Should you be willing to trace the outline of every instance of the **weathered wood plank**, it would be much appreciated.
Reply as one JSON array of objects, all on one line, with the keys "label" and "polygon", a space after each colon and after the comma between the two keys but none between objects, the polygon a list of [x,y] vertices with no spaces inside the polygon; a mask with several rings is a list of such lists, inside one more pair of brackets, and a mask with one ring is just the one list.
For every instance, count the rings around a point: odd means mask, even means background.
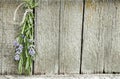
[{"label": "weathered wood plank", "polygon": [[106,72],[110,73],[113,72],[120,72],[120,60],[119,62],[120,54],[119,56],[120,50],[120,45],[119,47],[120,41],[119,42],[120,36],[119,37],[120,32],[120,26],[119,28],[120,21],[119,23],[120,16],[118,12],[120,12],[120,5],[119,7],[120,1],[118,0],[86,0],[85,10],[85,14],[84,31],[84,41],[83,46],[82,67],[82,72],[85,73],[102,73],[103,71]]},{"label": "weathered wood plank", "polygon": [[82,20],[82,12],[83,14],[82,5],[83,1],[81,0],[62,0],[61,3],[61,17],[60,32],[60,73],[66,73],[64,74],[73,73],[79,73],[80,67],[80,60],[81,44],[81,36]]},{"label": "weathered wood plank", "polygon": [[14,4],[22,2],[24,0],[0,0],[0,3],[5,3]]},{"label": "weathered wood plank", "polygon": [[36,46],[38,54],[37,58],[36,56],[35,65],[35,74],[53,74],[58,73],[58,47],[59,31],[59,14],[60,4],[60,0],[40,0],[39,2],[39,6],[36,10],[37,14],[36,12],[36,32],[37,30],[36,37],[36,45],[38,46]]},{"label": "weathered wood plank", "polygon": [[[2,45],[1,47],[2,43],[2,29],[0,29],[0,75],[2,71],[2,61],[1,63],[2,59]],[[0,24],[0,26],[1,26],[1,25]]]},{"label": "weathered wood plank", "polygon": [[[1,29],[2,23],[2,18],[0,18],[0,61],[2,61],[2,46],[1,48],[2,42],[2,27]],[[2,16],[2,11],[1,13],[2,9],[2,5],[0,3],[0,16]],[[2,62],[0,62],[0,75],[2,71]]]},{"label": "weathered wood plank", "polygon": [[[13,42],[18,31],[18,29],[17,31],[18,26],[14,26],[13,21],[13,15],[16,8],[19,4],[18,3],[12,4],[14,3],[9,3],[3,2],[5,3],[0,3],[0,35],[1,33],[0,37],[1,41],[0,39],[0,46],[1,44],[0,49],[1,54],[0,59],[0,65],[1,63],[0,68],[1,69],[0,72],[2,74],[16,74],[17,72],[17,65],[15,64],[14,57],[14,53]],[[18,13],[18,17],[21,17],[19,16],[20,14]]]},{"label": "weathered wood plank", "polygon": [[87,75],[78,75],[73,74],[69,75],[49,75],[51,76],[47,75],[40,75],[28,76],[24,76],[12,75],[8,75],[0,76],[0,79],[120,79],[120,75],[118,74],[113,74],[115,75],[111,74],[104,74],[106,75],[101,74],[97,75],[93,74]]},{"label": "weathered wood plank", "polygon": [[83,37],[84,41],[83,44],[82,65],[82,73],[92,73],[103,72],[104,60],[104,35],[105,31],[104,33],[105,27],[102,25],[104,25],[103,22],[104,13],[103,9],[105,4],[108,4],[101,1],[95,0],[97,1],[93,0],[86,0],[85,5],[85,14],[84,19],[85,17],[84,24],[84,39]]},{"label": "weathered wood plank", "polygon": [[15,3],[16,3],[17,0],[0,0],[0,3],[12,3],[10,2]]},{"label": "weathered wood plank", "polygon": [[107,1],[105,7],[104,12],[105,10],[105,15],[103,19],[104,19],[103,24],[105,25],[103,26],[107,28],[105,29],[106,31],[104,35],[105,39],[105,45],[104,49],[105,53],[104,57],[105,65],[105,72],[107,73],[116,72],[120,72],[120,0],[110,0],[112,1]]}]

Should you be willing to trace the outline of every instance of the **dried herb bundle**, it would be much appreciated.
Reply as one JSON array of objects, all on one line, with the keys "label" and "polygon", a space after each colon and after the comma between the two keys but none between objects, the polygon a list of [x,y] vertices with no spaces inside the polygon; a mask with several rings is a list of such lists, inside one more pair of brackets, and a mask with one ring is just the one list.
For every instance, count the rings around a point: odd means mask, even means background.
[{"label": "dried herb bundle", "polygon": [[36,56],[36,53],[34,43],[34,15],[33,10],[37,5],[34,0],[25,0],[23,1],[24,5],[23,5],[26,12],[25,11],[24,16],[22,22],[21,21],[20,25],[22,29],[19,34],[16,38],[15,42],[14,40],[15,52],[15,60],[16,60],[18,64],[18,68],[19,74],[23,74],[22,73],[29,75],[31,73],[33,61],[35,56]]}]

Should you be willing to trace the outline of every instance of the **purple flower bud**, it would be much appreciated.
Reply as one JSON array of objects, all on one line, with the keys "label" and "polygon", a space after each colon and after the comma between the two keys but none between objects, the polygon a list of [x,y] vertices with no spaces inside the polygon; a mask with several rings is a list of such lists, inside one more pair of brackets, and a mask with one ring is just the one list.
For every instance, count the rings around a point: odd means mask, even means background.
[{"label": "purple flower bud", "polygon": [[20,57],[17,53],[14,58],[16,61],[20,60]]},{"label": "purple flower bud", "polygon": [[23,49],[23,47],[20,43],[19,48],[22,49]]},{"label": "purple flower bud", "polygon": [[21,51],[16,51],[16,54],[21,54]]},{"label": "purple flower bud", "polygon": [[20,44],[18,48],[16,48],[16,53],[21,53],[23,49],[23,46],[21,45]]},{"label": "purple flower bud", "polygon": [[23,34],[20,36],[23,38],[27,37]]},{"label": "purple flower bud", "polygon": [[19,45],[18,41],[15,40],[13,44],[14,44],[15,47],[19,46]]},{"label": "purple flower bud", "polygon": [[28,49],[33,48],[35,48],[35,45],[32,45],[28,46]]},{"label": "purple flower bud", "polygon": [[35,50],[32,48],[29,49],[29,54],[32,56],[36,55],[35,54]]}]

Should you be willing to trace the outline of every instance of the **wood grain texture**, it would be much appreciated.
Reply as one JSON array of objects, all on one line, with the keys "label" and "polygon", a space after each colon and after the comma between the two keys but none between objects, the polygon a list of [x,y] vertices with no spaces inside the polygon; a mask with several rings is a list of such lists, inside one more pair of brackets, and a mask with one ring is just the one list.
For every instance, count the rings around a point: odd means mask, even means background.
[{"label": "wood grain texture", "polygon": [[120,79],[120,75],[118,74],[97,74],[99,75],[93,74],[88,74],[84,75],[86,74],[82,75],[71,74],[69,75],[38,75],[30,76],[26,76],[12,75],[2,75],[1,74],[0,79]]},{"label": "wood grain texture", "polygon": [[62,0],[61,3],[61,22],[60,26],[61,24],[60,29],[60,73],[65,74],[75,73],[79,73],[80,67],[80,60],[81,44],[81,36],[82,20],[82,12],[83,14],[82,5],[83,1],[81,0]]},{"label": "wood grain texture", "polygon": [[120,70],[120,60],[119,62],[120,54],[120,45],[119,47],[120,41],[119,42],[120,36],[120,26],[119,28],[120,20],[119,22],[120,16],[118,12],[120,12],[120,7],[119,5],[120,1],[118,0],[86,0],[85,10],[85,14],[84,31],[84,41],[83,45],[82,68],[82,73],[103,73],[103,71],[106,72],[110,73],[115,72],[119,72]]},{"label": "wood grain texture", "polygon": [[[14,57],[14,52],[15,54],[13,46],[13,42],[15,39],[15,37],[18,31],[18,26],[14,26],[13,21],[13,15],[16,8],[19,4],[18,3],[12,4],[13,3],[8,3],[4,2],[3,4],[1,1],[0,6],[0,55],[1,53],[0,58],[0,73],[3,74],[17,74],[17,65],[15,64]],[[18,13],[19,14],[17,14],[19,18],[20,16],[18,15],[22,15]],[[17,19],[19,19],[18,17]]]},{"label": "wood grain texture", "polygon": [[[1,48],[2,44],[2,27],[1,29],[2,23],[2,18],[0,18],[0,61],[2,61],[2,46]],[[0,16],[2,16],[2,11],[1,13],[2,10],[2,6],[0,2]],[[2,62],[0,62],[0,75],[2,71]]]},{"label": "wood grain texture", "polygon": [[120,79],[120,74],[97,74],[99,75],[93,74],[87,74],[81,75],[72,74],[68,75],[40,75],[26,76],[12,75],[2,75],[1,74],[0,79]]},{"label": "wood grain texture", "polygon": [[[34,70],[35,74],[57,74],[59,70],[59,72],[64,74],[79,73],[80,67],[80,63],[82,63],[82,68],[81,66],[82,73],[103,73],[103,71],[106,73],[111,73],[116,72],[120,73],[120,20],[120,0],[85,0],[85,5],[84,30],[82,58],[82,62],[80,62],[81,50],[81,37],[83,8],[83,0],[39,0],[39,5],[37,9],[36,10],[36,21],[35,32],[36,38],[35,42],[37,50],[38,55],[36,58],[34,66]],[[13,14],[16,8],[19,4],[21,2],[16,2],[16,0],[0,0],[0,74],[17,74],[17,65],[14,60],[14,53],[13,42],[19,30],[19,26],[15,26],[13,23]],[[22,10],[19,10],[17,20],[21,22],[21,16],[23,15]],[[69,77],[70,79],[75,78],[73,77]],[[55,77],[51,77],[51,79],[53,78]],[[64,77],[59,77],[62,78]],[[85,79],[87,78],[86,76]]]},{"label": "wood grain texture", "polygon": [[5,4],[3,3],[13,4],[20,3],[24,0],[0,0],[0,4],[1,3]]},{"label": "wood grain texture", "polygon": [[105,5],[105,7],[104,11],[106,11],[104,15],[105,15],[104,18],[104,22],[103,20],[104,26],[105,27],[106,27],[105,31],[106,30],[104,37],[105,37],[105,45],[104,49],[105,53],[104,57],[105,65],[105,72],[108,73],[116,72],[120,72],[120,0],[110,0],[112,1],[108,1],[105,3],[109,3]]},{"label": "wood grain texture", "polygon": [[84,24],[84,35],[83,40],[84,38],[83,45],[83,49],[82,54],[83,52],[82,59],[82,73],[94,73],[101,72],[103,71],[104,61],[103,62],[104,58],[104,30],[105,26],[104,28],[102,21],[103,23],[102,19],[103,21],[102,17],[104,17],[104,13],[103,8],[105,8],[101,6],[104,6],[106,3],[101,2],[101,4],[99,1],[91,0],[86,0],[85,5],[85,14],[84,19],[85,17]]},{"label": "wood grain texture", "polygon": [[0,3],[12,3],[10,2],[15,3],[16,3],[17,0],[0,0]]},{"label": "wood grain texture", "polygon": [[35,74],[54,74],[58,73],[58,47],[59,31],[59,14],[60,4],[60,0],[40,0],[39,2],[39,6],[36,10],[37,14],[36,12],[36,29],[37,33],[36,34],[36,45],[38,46],[36,46],[38,54],[37,58],[36,56],[35,65],[35,69],[34,67],[35,71],[34,70]]},{"label": "wood grain texture", "polygon": [[[1,74],[2,71],[2,63],[3,62],[1,62],[0,63],[0,76],[2,73]],[[2,54],[1,53],[0,56],[0,61],[1,61],[2,61]],[[0,53],[3,51],[0,49]],[[0,47],[1,48],[1,44],[0,43]]]}]

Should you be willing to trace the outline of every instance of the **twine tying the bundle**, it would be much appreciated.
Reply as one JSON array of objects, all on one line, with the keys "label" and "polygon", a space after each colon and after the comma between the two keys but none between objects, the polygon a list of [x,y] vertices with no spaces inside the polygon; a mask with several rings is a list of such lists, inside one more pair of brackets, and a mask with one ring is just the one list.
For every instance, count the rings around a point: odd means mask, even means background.
[{"label": "twine tying the bundle", "polygon": [[18,6],[15,10],[14,15],[14,19],[13,17],[14,24],[22,25],[24,23],[26,15],[30,12],[34,12],[33,11],[32,9],[26,9],[23,16],[22,21],[20,23],[16,22],[17,13],[19,9],[23,4],[24,6],[24,3],[22,3],[19,5]]}]

